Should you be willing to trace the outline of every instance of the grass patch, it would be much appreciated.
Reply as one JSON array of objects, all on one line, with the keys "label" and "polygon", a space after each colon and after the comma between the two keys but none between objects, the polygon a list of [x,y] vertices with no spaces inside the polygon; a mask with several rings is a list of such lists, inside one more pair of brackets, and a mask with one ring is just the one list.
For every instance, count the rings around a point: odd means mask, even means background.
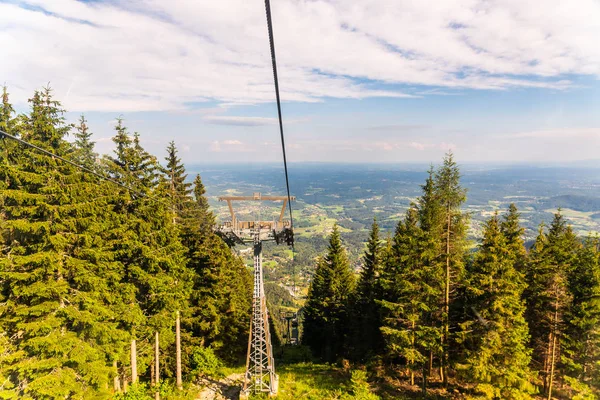
[{"label": "grass patch", "polygon": [[[327,236],[330,234],[334,224],[338,221],[335,218],[319,217],[311,221],[312,226],[305,228],[295,228],[295,234],[299,236],[307,237],[314,236]],[[339,231],[343,233],[352,232],[352,230],[338,225]]]}]

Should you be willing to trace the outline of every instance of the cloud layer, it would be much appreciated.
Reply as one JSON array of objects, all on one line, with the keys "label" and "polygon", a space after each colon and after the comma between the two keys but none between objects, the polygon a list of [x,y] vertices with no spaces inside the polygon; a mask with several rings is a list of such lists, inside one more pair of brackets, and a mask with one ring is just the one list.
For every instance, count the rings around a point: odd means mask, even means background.
[{"label": "cloud layer", "polygon": [[[279,0],[272,5],[283,101],[314,102],[329,98],[403,97],[417,95],[434,95],[455,88],[502,89],[517,87],[564,88],[570,86],[569,75],[600,75],[600,4],[597,0],[527,2],[519,0],[390,1],[374,0]],[[50,80],[67,108],[74,111],[132,111],[181,110],[208,101],[222,105],[263,103],[274,100],[263,0],[190,1],[138,0],[133,2],[122,0],[83,2],[72,0],[0,0],[0,40],[3,61],[0,65],[0,81],[7,81],[16,100],[23,102],[33,89]],[[253,124],[249,119],[239,124]],[[424,92],[422,86],[434,88]]]}]

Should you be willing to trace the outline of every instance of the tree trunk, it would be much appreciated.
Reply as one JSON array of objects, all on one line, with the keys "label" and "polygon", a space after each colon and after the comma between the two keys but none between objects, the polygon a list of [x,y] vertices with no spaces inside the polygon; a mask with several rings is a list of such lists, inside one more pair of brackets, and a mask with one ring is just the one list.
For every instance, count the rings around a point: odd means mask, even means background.
[{"label": "tree trunk", "polygon": [[548,400],[552,400],[552,392],[553,386],[555,365],[556,359],[557,338],[558,322],[558,316],[559,312],[558,310],[559,298],[558,289],[556,292],[554,316],[553,326],[552,343],[552,348],[550,364],[550,372],[548,388]]},{"label": "tree trunk", "polygon": [[448,205],[447,210],[447,221],[446,244],[446,261],[445,284],[444,315],[445,314],[444,322],[443,345],[443,351],[441,372],[443,384],[447,389],[448,382],[447,378],[448,356],[449,323],[449,303],[450,281],[450,243],[451,221],[450,208]]},{"label": "tree trunk", "polygon": [[552,350],[552,342],[553,334],[551,330],[548,335],[548,343],[546,351],[544,358],[543,377],[544,393],[548,393],[548,388],[550,369],[550,362]]},{"label": "tree trunk", "polygon": [[113,380],[114,390],[116,393],[121,392],[120,378],[118,368],[117,360],[113,360],[113,368],[115,375]]},{"label": "tree trunk", "polygon": [[433,374],[433,350],[430,350],[429,354],[429,358],[428,373],[427,375],[430,376]]},{"label": "tree trunk", "polygon": [[134,384],[138,381],[137,368],[137,359],[136,340],[132,338],[131,345],[131,373],[132,375],[131,380],[132,384]]},{"label": "tree trunk", "polygon": [[159,356],[160,352],[159,345],[159,334],[157,331],[155,334],[155,367],[154,365],[155,373],[155,379],[157,386],[160,385],[160,375]]},{"label": "tree trunk", "polygon": [[177,310],[176,319],[176,384],[178,389],[182,390],[182,375],[181,368],[182,370],[181,361],[181,346],[180,323],[180,314]]},{"label": "tree trunk", "polygon": [[[414,353],[415,347],[415,323],[413,319],[412,324],[411,343],[412,348]],[[412,387],[414,384],[414,362],[412,359],[410,362],[410,383]]]}]

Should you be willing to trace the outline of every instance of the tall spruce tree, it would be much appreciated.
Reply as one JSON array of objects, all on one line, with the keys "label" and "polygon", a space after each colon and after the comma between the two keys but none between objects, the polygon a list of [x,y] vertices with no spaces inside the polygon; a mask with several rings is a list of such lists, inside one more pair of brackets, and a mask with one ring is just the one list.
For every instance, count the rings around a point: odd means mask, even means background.
[{"label": "tall spruce tree", "polygon": [[[2,91],[2,101],[0,105],[0,130],[15,136],[19,136],[18,128],[20,119],[14,115],[15,111],[13,105],[10,103],[8,90],[6,86],[3,86]],[[3,162],[7,165],[11,164],[15,154],[17,154],[16,147],[17,149],[17,144],[11,141],[2,135],[0,135],[0,152]]]},{"label": "tall spruce tree", "polygon": [[363,266],[358,280],[353,311],[352,341],[353,353],[353,357],[359,360],[364,360],[370,355],[380,354],[383,343],[380,329],[381,325],[381,314],[380,307],[376,300],[381,299],[381,287],[380,278],[382,266],[382,258],[383,254],[382,244],[379,235],[379,227],[375,218],[374,219],[368,241],[366,250],[363,257]]},{"label": "tall spruce tree", "polygon": [[355,286],[355,279],[351,270],[345,249],[343,248],[338,227],[334,225],[330,239],[327,255],[319,260],[316,270],[310,285],[308,296],[304,310],[304,320],[303,343],[309,346],[317,357],[329,362],[335,361],[339,357],[346,355],[345,345],[347,341],[350,327],[349,314],[349,302]]},{"label": "tall spruce tree", "polygon": [[138,192],[144,193],[148,192],[157,186],[160,167],[155,157],[148,153],[142,146],[140,140],[140,135],[136,132],[132,135],[130,135],[122,117],[117,117],[115,128],[116,133],[112,140],[115,144],[114,156],[105,156],[106,167],[110,173],[112,178],[120,181],[124,184]]},{"label": "tall spruce tree", "polygon": [[572,386],[585,385],[584,390],[592,390],[596,396],[600,396],[600,268],[599,239],[590,237],[579,250],[568,280],[569,291],[572,297],[572,303],[565,316],[565,338],[564,351],[561,360],[565,367],[566,378]]},{"label": "tall spruce tree", "polygon": [[445,282],[444,278],[445,262],[443,255],[444,223],[444,209],[436,192],[435,177],[435,169],[431,165],[425,184],[421,186],[422,193],[417,202],[417,214],[421,237],[421,255],[423,266],[423,279],[427,284],[428,288],[427,295],[425,299],[426,307],[423,312],[423,324],[428,327],[429,342],[427,347],[429,352],[428,356],[429,361],[425,375],[432,377],[435,357],[441,359],[443,355],[443,317],[443,303]]},{"label": "tall spruce tree", "polygon": [[529,373],[530,351],[527,346],[529,338],[528,327],[524,317],[525,305],[522,299],[524,284],[522,275],[515,269],[513,251],[502,231],[497,214],[486,222],[481,243],[473,263],[469,267],[466,291],[471,310],[471,319],[461,325],[465,336],[467,373],[470,379],[477,384],[477,389],[491,399],[524,399],[530,390],[528,383]]},{"label": "tall spruce tree", "polygon": [[443,221],[443,235],[442,256],[444,263],[444,291],[442,320],[443,324],[443,339],[442,376],[445,386],[448,382],[448,373],[451,317],[450,319],[451,292],[454,286],[461,282],[463,278],[465,250],[466,228],[466,217],[461,211],[460,207],[466,200],[466,191],[460,184],[460,170],[454,159],[452,152],[448,152],[445,156],[442,164],[436,171],[434,184],[436,196],[442,209]]},{"label": "tall spruce tree", "polygon": [[519,220],[520,218],[520,214],[515,204],[511,203],[509,206],[508,211],[503,215],[503,219],[501,223],[501,230],[506,240],[506,245],[508,249],[510,257],[512,258],[515,265],[516,270],[520,273],[524,274],[524,265],[527,255],[523,239],[523,237],[525,230],[520,224]]},{"label": "tall spruce tree", "polygon": [[384,318],[382,329],[388,352],[388,358],[404,360],[410,371],[410,383],[414,384],[415,371],[422,371],[422,388],[426,393],[430,354],[439,353],[440,336],[439,328],[433,325],[432,314],[439,303],[439,292],[437,280],[433,279],[431,266],[423,252],[426,245],[424,232],[418,225],[418,211],[413,205],[407,212],[404,220],[399,222],[394,237],[390,256],[386,263],[382,274]]},{"label": "tall spruce tree", "polygon": [[[2,333],[0,335],[0,379],[4,384],[0,393],[3,398],[10,399],[18,398],[18,388],[10,376],[10,371],[5,367],[13,364],[18,356],[14,342],[9,335],[7,323],[4,312],[4,310],[0,309],[0,329]],[[0,130],[12,134],[16,134],[14,128],[16,120],[14,116],[14,109],[10,101],[7,87],[3,85],[2,92],[2,102],[0,106]],[[0,168],[5,169],[10,168],[11,161],[10,158],[15,158],[14,144],[10,143],[3,135],[0,139]],[[6,216],[3,210],[0,214],[0,252],[2,258],[7,253],[5,238]],[[0,173],[0,209],[5,210],[5,196],[3,192],[10,187],[10,181],[6,179],[11,175]],[[0,293],[0,302],[5,303],[8,298],[3,285]],[[5,266],[1,266],[0,273],[5,273]]]},{"label": "tall spruce tree", "polygon": [[2,102],[0,105],[0,130],[1,130],[10,134],[14,134],[14,129],[17,121],[14,116],[15,112],[14,108],[10,102],[9,97],[8,89],[5,85],[2,88]]},{"label": "tall spruce tree", "polygon": [[551,400],[555,381],[562,375],[558,371],[563,344],[565,340],[565,313],[568,309],[571,301],[571,296],[568,290],[568,278],[572,270],[574,258],[579,245],[571,229],[566,222],[560,211],[555,214],[547,235],[541,231],[530,254],[527,274],[529,287],[526,292],[528,322],[530,327],[531,341],[534,350],[533,355],[533,367],[538,370],[541,378],[545,395]]},{"label": "tall spruce tree", "polygon": [[166,176],[174,222],[179,222],[186,209],[192,206],[191,189],[192,184],[186,181],[187,175],[185,172],[185,168],[177,154],[177,149],[173,140],[167,146],[167,156],[165,160],[167,163],[163,170],[163,174]]},{"label": "tall spruce tree", "polygon": [[78,123],[75,127],[76,131],[74,134],[75,139],[74,144],[75,152],[74,157],[74,161],[90,169],[94,169],[97,155],[94,151],[95,142],[91,140],[92,135],[87,124],[87,121],[83,115],[81,115]]}]

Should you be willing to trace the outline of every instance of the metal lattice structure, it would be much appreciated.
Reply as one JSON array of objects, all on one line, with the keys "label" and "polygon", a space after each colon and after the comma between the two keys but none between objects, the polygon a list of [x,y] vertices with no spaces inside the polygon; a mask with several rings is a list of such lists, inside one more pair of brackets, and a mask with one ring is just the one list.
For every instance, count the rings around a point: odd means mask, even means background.
[{"label": "metal lattice structure", "polygon": [[[246,372],[240,398],[247,398],[250,394],[267,393],[271,396],[276,396],[278,389],[278,377],[275,370],[269,326],[269,317],[264,290],[262,259],[262,242],[272,240],[279,244],[284,243],[292,246],[293,240],[293,234],[290,222],[283,219],[288,198],[283,196],[262,196],[258,192],[251,196],[236,196],[220,197],[219,201],[227,201],[231,216],[231,220],[218,227],[216,231],[229,245],[242,244],[252,244],[254,252],[254,283],[252,313],[247,355]],[[278,219],[271,221],[239,221],[233,210],[232,201],[283,201],[283,205]],[[292,196],[289,200],[295,200]]]},{"label": "metal lattice structure", "polygon": [[268,318],[269,318],[264,291],[262,260],[262,242],[260,239],[260,234],[257,229],[254,242],[254,285],[251,327],[248,347],[247,364],[242,394],[247,396],[251,393],[267,392],[271,395],[276,395],[278,388],[278,377],[275,372]]}]

